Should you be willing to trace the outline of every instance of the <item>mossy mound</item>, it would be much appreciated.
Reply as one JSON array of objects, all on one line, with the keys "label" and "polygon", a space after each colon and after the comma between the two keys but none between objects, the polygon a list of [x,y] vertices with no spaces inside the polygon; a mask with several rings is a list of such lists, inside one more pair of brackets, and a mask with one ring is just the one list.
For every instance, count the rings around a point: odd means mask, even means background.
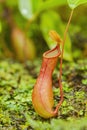
[{"label": "mossy mound", "polygon": [[[32,90],[36,80],[36,78],[39,72],[41,60],[38,60],[34,62],[28,62],[25,64],[18,63],[11,60],[1,60],[0,63],[0,130],[87,130],[87,61],[85,60],[76,62],[78,63],[64,63],[63,66],[63,75],[62,79],[63,79],[64,100],[64,101],[60,109],[59,108],[59,113],[58,117],[49,119],[46,120],[42,118],[34,111],[31,98]],[[58,66],[54,73],[53,78],[53,88],[55,103],[55,107],[60,98],[59,91],[60,90],[56,87],[58,86],[57,75],[59,67]]]}]

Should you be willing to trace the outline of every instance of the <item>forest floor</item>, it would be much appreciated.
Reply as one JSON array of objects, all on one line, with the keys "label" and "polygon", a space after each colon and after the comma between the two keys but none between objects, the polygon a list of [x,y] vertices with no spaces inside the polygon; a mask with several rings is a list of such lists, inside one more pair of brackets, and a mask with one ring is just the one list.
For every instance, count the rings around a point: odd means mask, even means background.
[{"label": "forest floor", "polygon": [[[34,110],[33,106],[32,105],[32,101],[31,97],[33,88],[36,81],[37,76],[38,76],[41,64],[41,60],[37,60],[33,62],[28,61],[24,64],[19,63],[10,59],[6,59],[4,60],[0,60],[0,130],[87,130],[87,60],[79,60],[76,62],[64,62],[63,67],[63,74],[62,79],[64,95],[64,100],[62,105],[59,110],[58,115],[59,116],[54,118],[48,119],[44,119],[39,116],[38,115]],[[59,71],[59,67],[58,65],[53,75],[53,90],[55,103],[55,107],[56,105],[60,99],[57,76]]]}]

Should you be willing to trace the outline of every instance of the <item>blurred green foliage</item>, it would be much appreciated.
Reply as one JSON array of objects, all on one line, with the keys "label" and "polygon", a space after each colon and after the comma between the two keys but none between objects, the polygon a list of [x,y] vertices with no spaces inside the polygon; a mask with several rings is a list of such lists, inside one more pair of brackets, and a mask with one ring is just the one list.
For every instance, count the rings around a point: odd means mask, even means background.
[{"label": "blurred green foliage", "polygon": [[[35,19],[37,19],[38,15],[40,18],[40,28],[44,38],[47,44],[50,49],[53,48],[55,43],[49,38],[49,34],[48,36],[50,30],[56,30],[61,36],[63,39],[63,35],[65,28],[65,27],[58,13],[54,10],[53,9],[48,11],[49,8],[51,8],[65,4],[66,4],[66,1],[65,0],[63,1],[55,1],[55,4],[53,0],[47,1],[43,2],[45,1],[37,1],[35,4],[35,1],[27,0],[26,2],[26,4],[24,0],[20,0],[19,3],[19,9],[22,15],[26,18],[31,20],[31,21]],[[66,41],[67,43],[67,45],[65,47],[64,59],[67,60],[72,61],[71,43],[69,36],[68,36]],[[43,11],[45,12],[42,12]]]},{"label": "blurred green foliage", "polygon": [[55,0],[55,2],[52,0],[46,0],[45,2],[42,0],[36,0],[38,1],[32,0],[26,0],[26,4],[24,0],[19,0],[19,9],[21,13],[25,18],[30,19],[34,19],[32,18],[36,16],[34,15],[40,14],[42,11],[47,10],[50,8],[51,8],[65,4],[66,4],[66,0],[60,1]]},{"label": "blurred green foliage", "polygon": [[[54,0],[36,0],[38,1],[30,0],[20,0],[11,1],[7,0],[2,0],[0,6],[0,15],[1,19],[0,24],[1,36],[1,40],[2,42],[4,38],[4,43],[6,44],[6,48],[2,50],[0,49],[2,56],[0,56],[1,57],[5,56],[4,52],[8,50],[10,48],[11,53],[13,53],[13,57],[15,58],[16,57],[20,62],[22,58],[22,61],[28,60],[35,59],[36,56],[38,56],[38,52],[40,52],[39,54],[43,55],[41,54],[48,48],[50,49],[54,47],[56,43],[54,43],[48,35],[50,30],[56,30],[60,35],[63,40],[63,37],[66,24],[67,23],[70,12],[68,5],[66,0],[61,1],[55,0],[55,3]],[[71,25],[72,28],[67,36],[65,47],[64,55],[64,59],[68,61],[72,61],[74,57],[75,58],[79,58],[82,54],[81,53],[81,49],[79,48],[74,44],[75,45],[71,45],[77,41],[79,45],[79,40],[77,36],[75,40],[72,36],[73,35],[75,35],[82,32],[81,27],[83,27],[85,28],[86,21],[86,17],[83,10],[83,13],[80,15],[83,16],[84,14],[84,17],[81,17],[79,21],[77,21],[78,26],[77,24],[76,26],[76,22],[72,22]],[[19,28],[16,30],[20,30],[21,34],[24,34],[17,40],[20,42],[16,42],[14,43],[14,39],[17,39],[17,37],[16,35],[12,36],[15,38],[13,39],[11,37],[14,28]],[[84,37],[83,39],[83,54],[85,54],[81,57],[83,57],[87,55],[86,50],[87,52],[87,46],[86,41],[84,44]],[[26,39],[24,44],[23,36],[24,38],[29,40],[28,45],[30,42],[30,47],[28,47],[27,46],[27,42]],[[25,52],[26,48],[28,48],[29,52],[32,50],[31,54],[27,53]],[[79,7],[79,11],[77,13],[74,13],[74,17],[79,12],[80,14],[82,11],[82,8],[80,12],[80,8]],[[23,45],[21,51],[17,51],[21,48],[20,44],[22,44]],[[19,56],[20,54],[18,53],[21,53],[22,57],[20,60]],[[73,21],[77,20],[76,19],[76,17],[71,20]],[[69,5],[71,4],[72,0],[69,1]],[[78,1],[82,4],[84,2],[80,1]],[[84,34],[82,35],[86,34],[84,29]],[[81,22],[82,18],[84,20]],[[84,10],[86,10],[86,6],[85,8]],[[3,44],[2,46],[1,48],[3,48]],[[78,48],[75,50],[76,47]],[[18,32],[17,35],[19,35]],[[67,6],[67,11],[66,9]],[[14,46],[15,43],[15,48]],[[79,27],[79,31],[78,29]],[[74,52],[73,50],[74,48]]]},{"label": "blurred green foliage", "polygon": [[0,20],[0,34],[2,30],[2,25]]}]

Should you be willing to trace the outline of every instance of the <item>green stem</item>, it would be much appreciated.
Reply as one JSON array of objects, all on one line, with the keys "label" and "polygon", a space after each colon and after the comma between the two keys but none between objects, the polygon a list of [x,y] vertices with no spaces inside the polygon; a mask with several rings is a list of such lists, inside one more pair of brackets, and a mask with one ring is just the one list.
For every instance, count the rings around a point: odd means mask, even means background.
[{"label": "green stem", "polygon": [[61,56],[60,65],[60,77],[59,77],[61,81],[62,73],[62,64],[63,60],[64,48],[65,43],[67,34],[69,27],[72,17],[73,13],[73,11],[72,9],[70,16],[65,30],[64,35],[62,46]]},{"label": "green stem", "polygon": [[60,101],[57,106],[55,111],[59,111],[58,110],[61,105],[63,101],[63,93],[62,80],[62,65],[63,61],[64,47],[65,43],[67,34],[69,27],[72,17],[74,9],[73,11],[72,9],[70,16],[65,30],[64,35],[62,46],[61,56],[60,63],[60,70],[59,81],[60,93],[61,97]]}]

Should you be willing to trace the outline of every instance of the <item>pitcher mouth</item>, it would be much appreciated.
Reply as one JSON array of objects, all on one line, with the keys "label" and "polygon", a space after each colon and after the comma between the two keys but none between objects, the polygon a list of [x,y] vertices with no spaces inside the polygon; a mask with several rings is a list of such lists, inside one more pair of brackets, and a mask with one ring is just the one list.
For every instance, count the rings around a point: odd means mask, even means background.
[{"label": "pitcher mouth", "polygon": [[60,48],[60,47],[57,43],[56,47],[50,50],[45,52],[43,55],[43,57],[48,58],[54,58],[60,56],[61,53]]}]

